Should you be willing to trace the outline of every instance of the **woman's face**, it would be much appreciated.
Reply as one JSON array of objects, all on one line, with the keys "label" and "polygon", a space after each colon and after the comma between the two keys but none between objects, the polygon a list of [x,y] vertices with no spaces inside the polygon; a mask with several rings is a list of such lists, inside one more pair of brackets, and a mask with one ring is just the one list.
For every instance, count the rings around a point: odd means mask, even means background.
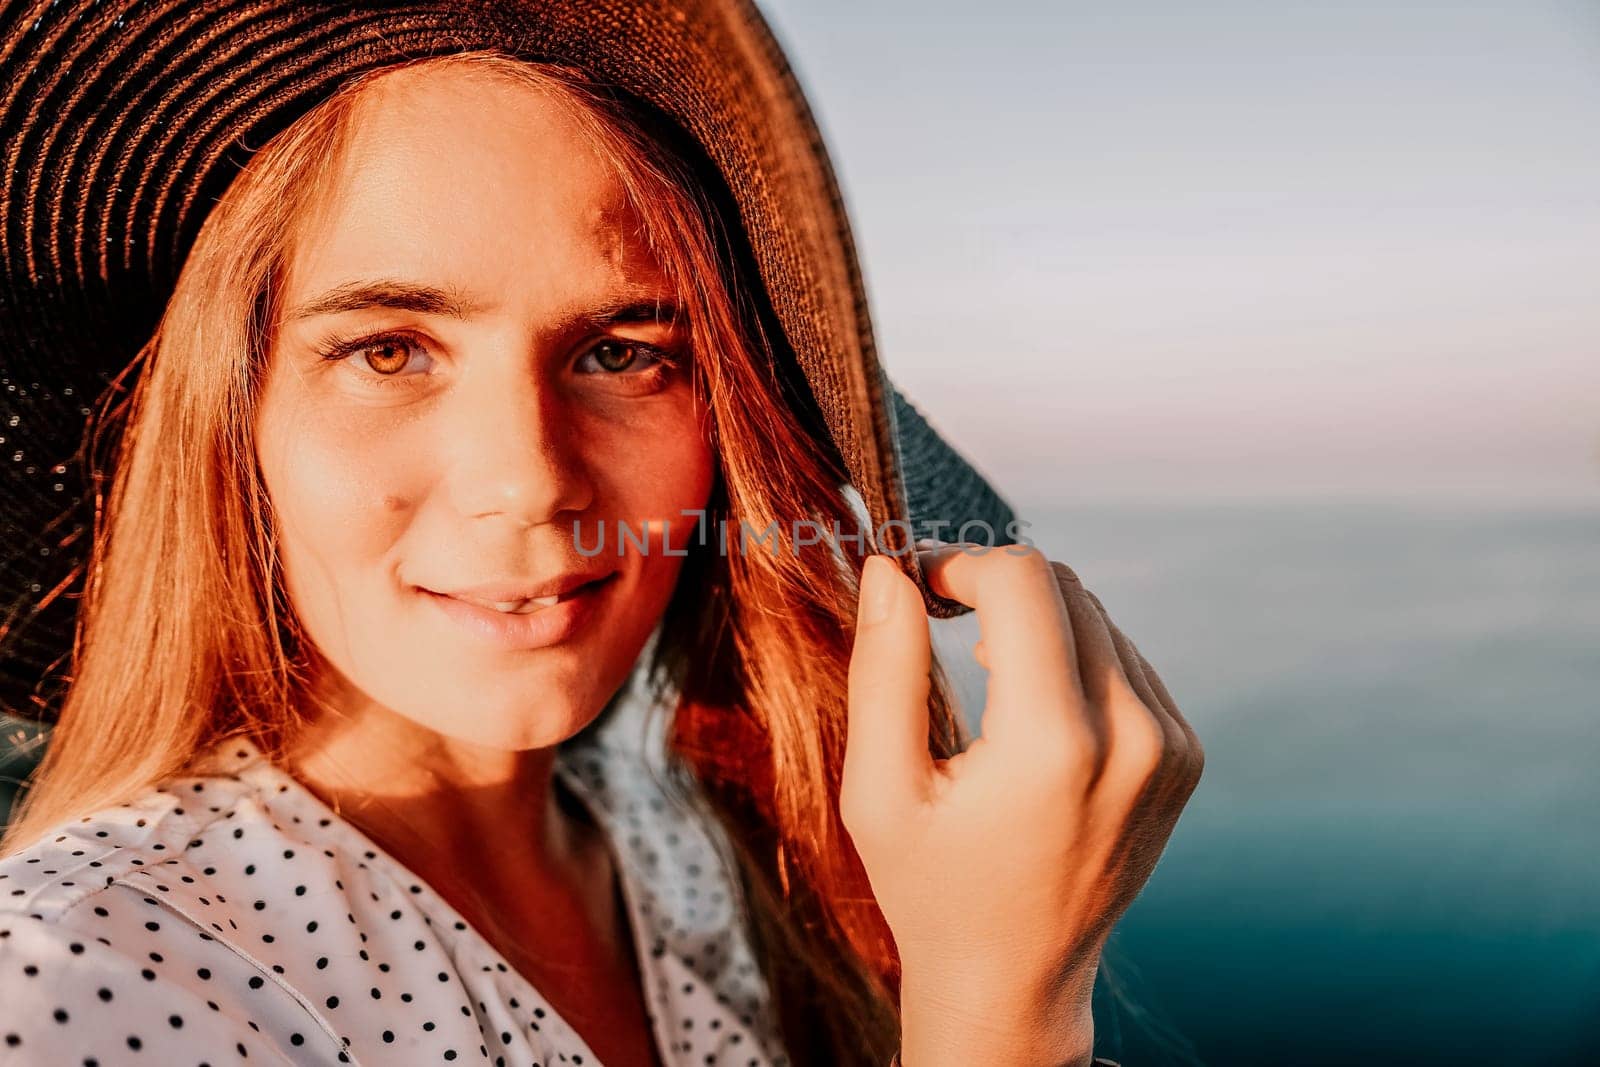
[{"label": "woman's face", "polygon": [[[617,180],[559,106],[537,91],[476,72],[436,71],[388,78],[362,101],[342,172],[295,236],[258,416],[257,445],[290,598],[307,634],[341,678],[339,689],[454,739],[506,750],[551,746],[584,727],[623,681],[671,595],[682,559],[665,551],[661,530],[668,521],[675,552],[689,542],[693,522],[679,514],[707,503],[714,470],[701,408],[692,393],[686,327],[670,320],[677,298],[641,241]],[[529,614],[507,614],[441,593],[487,601],[544,593]],[[617,533],[619,519],[635,534],[650,529],[649,551]]]}]

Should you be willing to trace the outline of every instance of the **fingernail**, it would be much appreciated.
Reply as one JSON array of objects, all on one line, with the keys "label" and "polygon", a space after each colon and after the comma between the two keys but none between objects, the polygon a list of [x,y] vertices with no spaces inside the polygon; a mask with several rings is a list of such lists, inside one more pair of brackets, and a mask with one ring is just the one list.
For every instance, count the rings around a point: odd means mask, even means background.
[{"label": "fingernail", "polygon": [[[895,577],[887,571],[894,565],[880,555],[869,556],[864,565],[862,580],[862,622],[871,625],[884,622],[889,617],[894,591],[892,578]],[[868,573],[875,570],[879,572],[875,576]]]}]

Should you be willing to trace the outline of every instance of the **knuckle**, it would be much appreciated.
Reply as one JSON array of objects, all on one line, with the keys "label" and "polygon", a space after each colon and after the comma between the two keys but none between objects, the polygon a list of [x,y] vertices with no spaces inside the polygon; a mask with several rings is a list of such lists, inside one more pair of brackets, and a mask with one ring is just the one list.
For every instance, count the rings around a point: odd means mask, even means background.
[{"label": "knuckle", "polygon": [[1205,759],[1204,748],[1196,732],[1191,725],[1175,707],[1169,707],[1169,713],[1181,731],[1183,738],[1182,746],[1185,763],[1197,779],[1203,768]]},{"label": "knuckle", "polygon": [[1153,777],[1167,761],[1169,746],[1166,734],[1157,716],[1142,704],[1129,704],[1118,724],[1118,733],[1114,745],[1114,758],[1127,773],[1142,783]]}]

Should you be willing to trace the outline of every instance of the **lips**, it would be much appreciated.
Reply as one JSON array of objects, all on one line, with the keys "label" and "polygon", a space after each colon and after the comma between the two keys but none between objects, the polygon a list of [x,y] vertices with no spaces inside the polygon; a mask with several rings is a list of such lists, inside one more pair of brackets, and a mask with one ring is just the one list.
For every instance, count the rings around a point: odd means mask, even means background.
[{"label": "lips", "polygon": [[562,594],[506,600],[487,600],[482,598],[465,596],[461,594],[452,594],[456,599],[495,610],[503,614],[521,614],[551,606],[560,602]]},{"label": "lips", "polygon": [[569,572],[541,582],[508,580],[494,581],[450,589],[435,589],[424,587],[429,592],[492,608],[504,604],[518,605],[531,600],[542,601],[552,604],[584,585],[611,577],[612,572],[602,574],[593,572]]},{"label": "lips", "polygon": [[[522,597],[522,610],[501,611],[496,605],[507,601],[483,601],[458,594],[445,594],[418,586],[418,592],[469,636],[504,651],[525,651],[559,644],[575,636],[595,614],[616,583],[617,571],[597,578],[588,577],[566,582],[568,588],[536,598]],[[478,587],[497,597],[516,590],[501,587]]]}]

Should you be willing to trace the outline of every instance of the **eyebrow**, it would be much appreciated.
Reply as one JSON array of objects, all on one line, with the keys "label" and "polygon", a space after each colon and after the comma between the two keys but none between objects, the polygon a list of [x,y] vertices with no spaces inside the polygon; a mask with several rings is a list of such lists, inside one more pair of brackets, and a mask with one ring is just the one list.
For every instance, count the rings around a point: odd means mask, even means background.
[{"label": "eyebrow", "polygon": [[289,321],[379,307],[465,319],[482,308],[465,300],[459,293],[434,287],[393,280],[342,284],[290,310],[284,318]]},{"label": "eyebrow", "polygon": [[[487,305],[472,301],[459,291],[402,281],[386,280],[347,283],[336,287],[290,310],[285,316],[285,321],[297,321],[313,317],[376,308],[383,308],[466,319],[487,309]],[[681,306],[669,295],[643,297],[631,296],[602,303],[572,317],[573,321],[602,326],[658,322],[675,325],[684,318]]]}]

